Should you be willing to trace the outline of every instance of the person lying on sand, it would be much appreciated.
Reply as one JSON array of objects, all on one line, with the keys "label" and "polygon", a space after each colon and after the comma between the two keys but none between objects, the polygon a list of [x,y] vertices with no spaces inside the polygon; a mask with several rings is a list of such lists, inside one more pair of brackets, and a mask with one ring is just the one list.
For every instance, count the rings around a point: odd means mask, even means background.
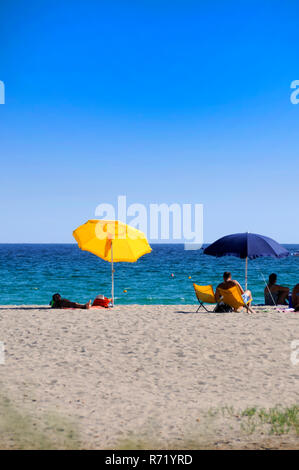
[{"label": "person lying on sand", "polygon": [[235,286],[237,286],[244,301],[244,303],[250,306],[252,301],[252,294],[250,290],[246,290],[244,291],[242,287],[237,280],[232,280],[232,277],[230,272],[224,272],[223,277],[223,282],[218,285],[216,289],[215,296],[217,303],[221,303],[221,295],[219,292],[219,288],[222,289],[226,290],[231,288]]},{"label": "person lying on sand", "polygon": [[287,299],[289,295],[289,288],[282,286],[276,284],[277,280],[277,274],[273,273],[269,276],[269,280],[267,285],[264,290],[265,304],[266,305],[288,305]]},{"label": "person lying on sand", "polygon": [[64,308],[74,308],[85,309],[89,309],[91,305],[91,299],[88,303],[84,304],[80,304],[75,302],[71,302],[70,300],[62,298],[60,294],[57,293],[53,295],[52,300],[50,303],[52,309],[53,308],[57,309]]},{"label": "person lying on sand", "polygon": [[292,300],[293,308],[297,311],[299,311],[299,284],[297,284],[294,288],[292,292]]}]

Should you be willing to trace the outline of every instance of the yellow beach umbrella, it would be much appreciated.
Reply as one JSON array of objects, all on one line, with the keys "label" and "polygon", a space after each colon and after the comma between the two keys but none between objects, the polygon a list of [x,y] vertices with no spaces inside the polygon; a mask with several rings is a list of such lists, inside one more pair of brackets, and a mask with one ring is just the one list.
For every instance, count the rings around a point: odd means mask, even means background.
[{"label": "yellow beach umbrella", "polygon": [[114,262],[135,262],[143,255],[152,251],[144,233],[120,221],[113,221],[92,219],[77,228],[73,233],[73,235],[77,242],[80,249],[88,251],[105,260],[111,262],[112,280],[112,291],[111,289],[112,304],[114,304]]}]

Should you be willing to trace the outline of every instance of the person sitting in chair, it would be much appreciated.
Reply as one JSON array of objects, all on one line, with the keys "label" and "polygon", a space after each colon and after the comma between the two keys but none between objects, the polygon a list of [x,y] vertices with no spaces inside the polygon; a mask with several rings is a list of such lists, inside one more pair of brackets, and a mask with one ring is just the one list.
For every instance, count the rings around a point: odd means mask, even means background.
[{"label": "person sitting in chair", "polygon": [[297,284],[294,288],[292,292],[292,300],[293,308],[296,310],[294,311],[299,311],[299,284]]},{"label": "person sitting in chair", "polygon": [[282,286],[276,284],[277,280],[277,274],[273,273],[269,276],[269,280],[267,285],[264,290],[265,304],[266,305],[288,305],[287,299],[289,295],[289,288]]},{"label": "person sitting in chair", "polygon": [[216,289],[215,296],[217,303],[221,303],[221,294],[219,293],[219,289],[223,289],[226,290],[231,288],[235,286],[237,286],[243,299],[244,303],[245,304],[250,306],[252,301],[252,294],[250,290],[246,290],[244,291],[242,287],[237,280],[232,280],[232,277],[230,272],[224,272],[223,277],[223,282],[218,285]]},{"label": "person sitting in chair", "polygon": [[91,305],[91,301],[85,304],[80,304],[75,302],[71,302],[70,300],[62,298],[60,294],[57,293],[53,295],[52,300],[50,303],[51,307],[55,309],[70,308],[89,309]]}]

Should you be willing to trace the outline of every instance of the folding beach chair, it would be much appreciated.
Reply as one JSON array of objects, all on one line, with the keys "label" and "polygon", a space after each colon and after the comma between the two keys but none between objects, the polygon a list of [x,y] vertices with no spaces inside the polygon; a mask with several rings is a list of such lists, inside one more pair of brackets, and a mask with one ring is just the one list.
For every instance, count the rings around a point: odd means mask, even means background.
[{"label": "folding beach chair", "polygon": [[197,299],[200,305],[199,306],[196,312],[197,313],[202,306],[207,312],[212,312],[206,308],[204,304],[205,303],[215,304],[216,302],[215,296],[212,285],[201,286],[194,283],[193,285]]},{"label": "folding beach chair", "polygon": [[238,287],[236,286],[233,287],[229,289],[224,289],[218,288],[219,293],[221,296],[221,301],[228,305],[236,310],[237,310],[242,307],[242,308],[246,308],[247,312],[250,311],[248,312],[254,313],[254,312],[249,305],[252,300],[251,298],[247,303],[245,303]]}]

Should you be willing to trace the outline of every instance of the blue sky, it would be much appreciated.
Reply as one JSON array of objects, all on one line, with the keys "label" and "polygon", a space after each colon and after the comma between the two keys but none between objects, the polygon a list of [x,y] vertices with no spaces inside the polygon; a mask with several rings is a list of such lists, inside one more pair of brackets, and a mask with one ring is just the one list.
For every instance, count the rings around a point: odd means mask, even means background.
[{"label": "blue sky", "polygon": [[138,1],[7,1],[0,4],[0,79],[6,84],[5,104],[0,106],[0,193],[1,221],[0,242],[73,242],[72,230],[94,215],[96,206],[102,202],[116,204],[118,195],[126,195],[129,203],[204,203],[204,238],[207,243],[227,233],[249,231],[269,235],[284,243],[299,243],[298,194],[299,169],[298,147],[299,106],[290,103],[291,82],[299,78],[299,6],[297,1]]}]

